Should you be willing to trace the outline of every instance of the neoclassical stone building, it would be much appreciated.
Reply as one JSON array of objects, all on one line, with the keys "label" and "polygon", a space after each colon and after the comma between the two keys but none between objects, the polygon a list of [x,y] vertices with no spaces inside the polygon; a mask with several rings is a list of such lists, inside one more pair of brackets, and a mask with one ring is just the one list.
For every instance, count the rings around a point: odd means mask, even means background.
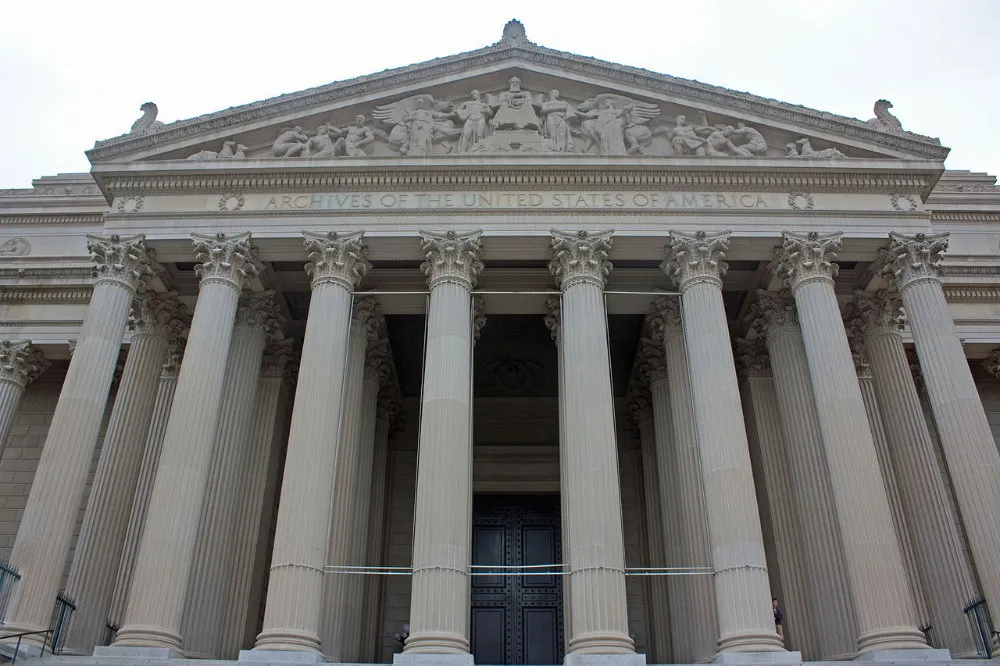
[{"label": "neoclassical stone building", "polygon": [[[970,658],[989,649],[986,608],[1000,616],[1000,455],[993,429],[1000,420],[1000,191],[991,175],[945,170],[939,140],[906,131],[881,99],[867,122],[539,47],[514,20],[490,47],[163,125],[150,102],[128,134],[95,143],[91,173],[40,178],[30,190],[0,190],[0,555],[10,560],[0,586],[5,635],[58,627],[63,661],[146,664],[186,657],[266,662],[535,663],[666,663]],[[771,598],[784,610],[779,633]]]}]

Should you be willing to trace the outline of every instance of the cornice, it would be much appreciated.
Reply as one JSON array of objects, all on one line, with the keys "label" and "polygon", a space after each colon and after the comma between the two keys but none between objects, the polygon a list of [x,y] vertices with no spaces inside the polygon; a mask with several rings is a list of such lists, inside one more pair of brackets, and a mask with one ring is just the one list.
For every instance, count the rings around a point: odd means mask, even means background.
[{"label": "cornice", "polygon": [[33,303],[79,305],[85,305],[89,303],[92,292],[91,287],[8,287],[0,286],[0,303],[15,304]]},{"label": "cornice", "polygon": [[284,95],[169,124],[158,132],[142,135],[128,134],[96,143],[87,154],[91,162],[105,161],[122,154],[147,149],[207,132],[278,117],[359,96],[389,91],[393,88],[437,77],[497,65],[533,64],[560,69],[565,72],[599,77],[611,81],[758,115],[861,140],[929,158],[942,159],[950,152],[936,139],[908,132],[897,134],[877,130],[862,121],[729,89],[542,47],[527,41],[502,42],[484,48],[402,67]]}]

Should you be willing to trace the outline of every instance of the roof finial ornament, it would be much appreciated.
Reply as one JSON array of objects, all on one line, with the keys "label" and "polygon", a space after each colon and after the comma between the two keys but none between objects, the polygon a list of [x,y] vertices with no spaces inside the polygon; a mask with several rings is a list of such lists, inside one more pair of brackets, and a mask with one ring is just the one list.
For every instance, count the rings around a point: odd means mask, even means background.
[{"label": "roof finial ornament", "polygon": [[142,135],[154,133],[164,128],[164,123],[156,120],[158,109],[155,103],[151,102],[146,102],[141,105],[140,109],[144,114],[134,122],[131,128],[130,134],[137,134]]},{"label": "roof finial ornament", "polygon": [[525,27],[518,19],[512,19],[505,24],[501,41],[505,43],[512,43],[527,42]]},{"label": "roof finial ornament", "polygon": [[879,130],[896,133],[903,133],[903,128],[901,123],[897,117],[888,110],[894,107],[890,101],[883,99],[878,99],[874,105],[874,113],[876,117],[867,121],[867,124]]}]

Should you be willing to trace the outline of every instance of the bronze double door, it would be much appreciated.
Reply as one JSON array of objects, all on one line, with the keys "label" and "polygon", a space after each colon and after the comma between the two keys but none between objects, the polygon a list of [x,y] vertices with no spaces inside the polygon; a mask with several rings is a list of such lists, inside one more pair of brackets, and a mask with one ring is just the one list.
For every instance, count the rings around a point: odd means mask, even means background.
[{"label": "bronze double door", "polygon": [[[472,650],[476,664],[561,664],[563,657],[563,589],[561,576],[533,575],[507,575],[503,576],[473,576],[471,590],[471,634]],[[561,541],[558,497],[549,495],[476,495],[474,501],[473,534],[473,564],[508,566],[561,563]]]}]

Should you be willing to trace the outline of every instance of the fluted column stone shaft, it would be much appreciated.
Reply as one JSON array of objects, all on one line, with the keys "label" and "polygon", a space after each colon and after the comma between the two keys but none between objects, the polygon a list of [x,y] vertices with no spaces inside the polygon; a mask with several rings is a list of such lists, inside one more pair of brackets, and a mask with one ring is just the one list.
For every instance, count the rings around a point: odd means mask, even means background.
[{"label": "fluted column stone shaft", "polygon": [[199,264],[196,269],[202,280],[171,412],[167,424],[124,621],[115,641],[115,646],[181,649],[183,639],[180,633],[186,592],[192,569],[203,500],[205,496],[224,385],[226,364],[240,292],[256,274],[249,232],[228,238],[223,234],[212,236],[192,235]]},{"label": "fluted column stone shaft", "polygon": [[939,264],[948,242],[948,234],[906,236],[892,233],[886,259],[886,273],[891,276],[898,290],[905,309],[948,469],[984,596],[993,618],[1000,618],[1000,455],[945,298],[939,271]]},{"label": "fluted column stone shaft", "polygon": [[571,506],[569,534],[572,630],[568,648],[574,653],[633,653],[635,647],[628,630],[624,568],[625,564],[620,489],[606,326],[606,314],[603,289],[611,264],[607,261],[612,232],[570,234],[552,231],[553,258],[549,266],[562,293],[560,320],[565,400],[565,503]]},{"label": "fluted column stone shaft", "polygon": [[[692,398],[691,380],[678,299],[661,297],[654,301],[651,320],[654,341],[662,346],[663,367],[653,373],[656,379],[651,385],[656,426],[662,493],[667,490],[662,484],[669,478],[676,483],[673,508],[677,528],[674,566],[691,567],[712,567],[712,553],[700,454]],[[675,626],[685,634],[690,663],[711,660],[716,652],[719,636],[719,622],[716,608],[713,576],[695,575],[672,578],[681,588],[683,608],[676,608],[673,612],[682,615]]]},{"label": "fluted column stone shaft", "polygon": [[20,400],[27,385],[36,379],[51,365],[30,341],[5,341],[0,341],[0,458],[5,451],[9,432],[14,420]]},{"label": "fluted column stone shaft", "polygon": [[108,614],[129,517],[121,508],[130,505],[134,494],[163,364],[166,358],[169,338],[185,327],[182,319],[184,308],[173,293],[161,298],[149,293],[133,302],[129,325],[134,333],[106,432],[87,507],[66,586],[66,593],[76,604],[64,645],[68,653],[88,654],[103,641]]},{"label": "fluted column stone shaft", "polygon": [[924,635],[916,626],[915,613],[870,428],[866,419],[863,400],[834,288],[836,250],[840,243],[840,233],[821,236],[814,232],[807,235],[786,233],[777,255],[778,271],[793,291],[803,336],[845,555],[859,631],[858,651],[927,648]]},{"label": "fluted column stone shaft", "polygon": [[774,386],[784,435],[793,445],[786,448],[795,502],[799,512],[808,584],[812,592],[810,613],[816,625],[823,628],[818,637],[819,658],[825,660],[848,660],[854,657],[858,632],[835,503],[826,461],[823,440],[802,333],[796,316],[794,303],[790,294],[758,291],[758,299],[749,317],[752,326],[765,337],[774,379]]},{"label": "fluted column stone shaft", "polygon": [[[361,453],[365,390],[365,359],[368,342],[368,325],[378,306],[372,299],[356,299],[348,346],[347,370],[344,379],[344,394],[340,419],[338,455],[331,502],[332,506],[326,564],[335,567],[361,564],[351,560],[352,512],[357,501],[360,484],[357,476],[358,460]],[[331,661],[351,661],[344,649],[344,625],[347,620],[347,592],[352,574],[333,573],[325,577],[324,624],[321,635],[323,651]]]},{"label": "fluted column stone shaft", "polygon": [[[143,291],[154,261],[146,249],[143,235],[126,238],[87,236],[96,279],[92,296],[48,432],[10,557],[10,563],[22,576],[8,607],[5,622],[7,633],[48,629],[71,543],[73,531],[110,390],[131,303],[136,293]],[[39,642],[37,636],[25,639],[34,643]]]},{"label": "fluted column stone shaft", "polygon": [[189,657],[218,658],[228,590],[233,575],[234,533],[238,511],[237,499],[244,480],[242,474],[244,468],[262,359],[268,337],[277,335],[284,320],[274,304],[274,294],[270,291],[256,293],[244,291],[239,301],[225,371],[225,379],[207,486],[202,506],[192,572],[189,580],[183,628],[184,650]]},{"label": "fluted column stone shaft", "polygon": [[275,485],[280,444],[277,431],[281,422],[281,403],[287,398],[286,381],[286,366],[292,354],[292,339],[271,340],[265,349],[262,359],[246,453],[240,473],[240,496],[234,533],[232,576],[225,603],[225,621],[220,638],[219,654],[221,658],[232,659],[236,657],[245,639],[256,626],[263,569],[261,541],[264,517],[269,513]]},{"label": "fluted column stone shaft", "polygon": [[784,612],[783,627],[786,648],[801,651],[805,660],[816,660],[818,653],[817,629],[811,615],[812,597],[806,574],[801,524],[791,480],[792,473],[786,455],[788,443],[783,433],[774,381],[765,345],[759,338],[752,343],[745,341],[737,341],[744,388],[744,406],[752,461],[757,460],[758,497],[766,496],[766,502],[759,500],[763,511],[768,511],[773,551],[771,567],[777,566],[778,590],[773,590]]},{"label": "fluted column stone shaft", "polygon": [[459,236],[452,231],[445,234],[421,232],[423,249],[427,259],[422,267],[428,277],[429,297],[419,432],[417,482],[414,515],[410,635],[403,650],[410,653],[468,654],[469,650],[469,621],[472,488],[472,379],[473,311],[471,291],[482,268],[480,232]]},{"label": "fluted column stone shaft", "polygon": [[899,298],[883,293],[878,295],[858,295],[853,306],[858,318],[853,322],[864,341],[864,350],[874,378],[874,388],[884,423],[893,466],[899,478],[898,486],[908,527],[912,532],[915,553],[930,612],[931,635],[939,646],[948,648],[958,657],[975,657],[976,650],[963,609],[978,593],[971,565],[967,558],[957,517],[953,513],[949,494],[912,377],[899,331],[903,324]]},{"label": "fluted column stone shaft", "polygon": [[108,617],[110,626],[119,628],[125,612],[148,507],[167,423],[171,409],[182,359],[185,339],[180,334],[169,337],[166,359],[162,367],[143,453],[129,517]]},{"label": "fluted column stone shaft", "polygon": [[370,266],[361,231],[350,234],[323,236],[304,232],[308,272],[312,279],[312,291],[288,441],[262,633],[258,635],[255,650],[320,651],[324,570],[332,505],[325,499],[332,497],[339,447],[337,435],[342,412],[343,382],[339,380],[345,376],[353,291]]},{"label": "fluted column stone shaft", "polygon": [[722,276],[728,268],[722,259],[728,246],[729,231],[710,235],[704,232],[689,234],[671,231],[664,268],[681,290],[682,321],[692,392],[692,398],[714,569],[715,596],[719,625],[719,651],[770,652],[783,650],[782,641],[775,631],[764,545],[739,391],[722,295]]}]

